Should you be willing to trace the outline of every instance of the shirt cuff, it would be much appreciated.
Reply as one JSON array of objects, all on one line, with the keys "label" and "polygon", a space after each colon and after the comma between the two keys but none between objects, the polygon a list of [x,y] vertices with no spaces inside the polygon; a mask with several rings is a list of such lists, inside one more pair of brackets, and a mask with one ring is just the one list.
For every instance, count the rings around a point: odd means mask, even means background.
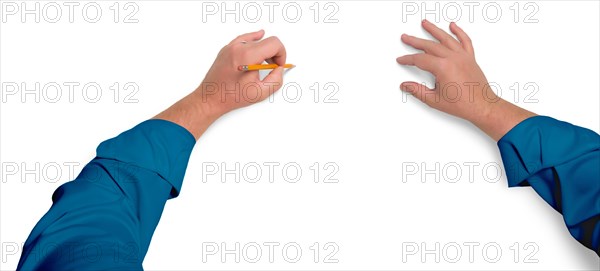
[{"label": "shirt cuff", "polygon": [[169,121],[157,119],[151,119],[143,122],[131,129],[122,133],[116,137],[105,141],[100,144],[97,149],[97,158],[113,159],[122,162],[137,166],[157,173],[160,177],[168,182],[172,187],[170,194],[170,198],[174,198],[179,195],[190,155],[196,141],[192,134],[181,126]]},{"label": "shirt cuff", "polygon": [[509,188],[513,186],[526,185],[526,183],[521,183],[529,177],[546,168],[565,163],[582,155],[600,148],[600,142],[598,134],[588,129],[577,126],[545,116],[535,116],[524,120],[514,127],[498,141],[498,145],[507,176]]}]

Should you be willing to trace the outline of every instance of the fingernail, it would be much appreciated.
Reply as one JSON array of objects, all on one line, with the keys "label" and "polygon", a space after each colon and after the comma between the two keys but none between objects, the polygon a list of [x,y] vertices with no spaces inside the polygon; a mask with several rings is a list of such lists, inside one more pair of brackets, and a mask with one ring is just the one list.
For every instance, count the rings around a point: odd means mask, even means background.
[{"label": "fingernail", "polygon": [[406,92],[413,94],[415,92],[415,88],[412,86],[408,84],[404,83],[401,84],[401,89]]},{"label": "fingernail", "polygon": [[400,89],[404,91],[408,91],[406,88],[406,86],[403,82],[400,86]]},{"label": "fingernail", "polygon": [[427,19],[423,19],[422,22],[424,25],[427,21],[428,23]]}]

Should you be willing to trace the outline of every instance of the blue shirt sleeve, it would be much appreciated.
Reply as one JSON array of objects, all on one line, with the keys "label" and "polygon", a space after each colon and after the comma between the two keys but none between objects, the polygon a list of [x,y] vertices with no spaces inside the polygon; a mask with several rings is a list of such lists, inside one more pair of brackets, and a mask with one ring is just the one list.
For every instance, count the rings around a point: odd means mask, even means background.
[{"label": "blue shirt sleeve", "polygon": [[116,137],[103,142],[97,147],[97,156],[84,167],[76,179],[60,186],[52,196],[53,203],[50,209],[39,221],[26,240],[17,270],[104,270],[109,269],[140,270],[152,236],[161,216],[165,204],[167,200],[178,196],[191,152],[195,143],[194,137],[184,128],[174,123],[163,120],[148,120]]},{"label": "blue shirt sleeve", "polygon": [[531,186],[549,205],[562,214],[566,225],[571,235],[584,245],[594,251],[600,256],[600,135],[588,129],[580,127],[545,116],[535,116],[527,119],[518,124],[499,140],[498,144],[507,176],[509,186]]}]

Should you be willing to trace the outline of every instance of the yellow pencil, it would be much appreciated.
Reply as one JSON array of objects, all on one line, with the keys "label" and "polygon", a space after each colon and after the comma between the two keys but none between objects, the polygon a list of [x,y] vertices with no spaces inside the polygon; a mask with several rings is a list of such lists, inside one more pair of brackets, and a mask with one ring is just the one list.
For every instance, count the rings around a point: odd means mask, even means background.
[{"label": "yellow pencil", "polygon": [[[276,64],[258,64],[256,65],[242,65],[238,66],[238,70],[241,71],[251,71],[269,69],[274,69],[280,66]],[[284,64],[283,68],[292,68],[296,66],[292,64]]]}]

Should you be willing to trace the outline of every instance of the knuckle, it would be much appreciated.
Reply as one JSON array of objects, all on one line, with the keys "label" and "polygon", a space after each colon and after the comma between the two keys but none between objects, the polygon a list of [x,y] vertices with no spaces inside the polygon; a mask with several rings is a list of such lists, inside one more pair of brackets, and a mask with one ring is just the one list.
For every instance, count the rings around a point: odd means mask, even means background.
[{"label": "knuckle", "polygon": [[272,36],[268,38],[272,40],[273,40],[273,41],[281,43],[280,39],[276,36]]},{"label": "knuckle", "polygon": [[453,54],[456,54],[452,51],[449,55],[443,58],[439,58],[435,59],[434,60],[435,65],[441,68],[449,68],[453,63]]},{"label": "knuckle", "polygon": [[455,69],[454,64],[451,60],[447,59],[441,59],[437,61],[437,65],[441,70],[451,72]]},{"label": "knuckle", "polygon": [[272,42],[278,46],[284,48],[283,44],[280,39],[276,36],[272,36],[271,38],[270,36],[271,42]]}]

